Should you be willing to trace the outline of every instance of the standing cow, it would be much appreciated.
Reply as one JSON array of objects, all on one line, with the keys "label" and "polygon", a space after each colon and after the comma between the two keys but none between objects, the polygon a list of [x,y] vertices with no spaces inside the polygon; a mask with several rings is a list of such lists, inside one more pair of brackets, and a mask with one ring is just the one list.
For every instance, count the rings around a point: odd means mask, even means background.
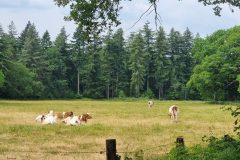
[{"label": "standing cow", "polygon": [[154,103],[152,100],[149,100],[148,103],[148,107],[151,108],[153,107]]},{"label": "standing cow", "polygon": [[177,121],[177,117],[179,112],[179,108],[175,105],[173,105],[169,107],[169,116],[172,121]]}]

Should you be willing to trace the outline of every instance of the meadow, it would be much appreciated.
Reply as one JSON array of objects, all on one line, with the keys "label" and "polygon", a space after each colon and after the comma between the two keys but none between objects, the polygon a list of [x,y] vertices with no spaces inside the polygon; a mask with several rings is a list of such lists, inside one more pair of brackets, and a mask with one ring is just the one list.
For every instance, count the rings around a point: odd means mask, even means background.
[{"label": "meadow", "polygon": [[[233,135],[233,124],[234,120],[228,111],[224,111],[220,108],[224,105],[216,104],[212,104],[200,101],[155,101],[154,107],[150,109],[147,106],[147,100],[136,100],[122,101],[118,100],[110,101],[78,100],[58,100],[26,101],[0,100],[0,159],[44,159],[59,160],[66,159],[70,160],[74,159],[91,160],[102,160],[106,159],[105,152],[105,143],[106,139],[114,138],[117,142],[117,153],[123,157],[142,150],[145,158],[150,159],[169,152],[170,149],[175,146],[175,141],[178,136],[183,136],[185,141],[186,146],[192,146],[196,144],[206,145],[202,140],[203,135],[220,137],[226,134]],[[43,125],[35,122],[35,117],[40,114],[47,113],[50,109],[55,112],[72,111],[77,115],[89,112],[94,117],[87,122],[89,123],[78,126],[67,126],[59,122],[53,125]],[[178,105],[180,109],[179,118],[177,123],[171,122],[168,116],[168,107],[174,104]]]}]

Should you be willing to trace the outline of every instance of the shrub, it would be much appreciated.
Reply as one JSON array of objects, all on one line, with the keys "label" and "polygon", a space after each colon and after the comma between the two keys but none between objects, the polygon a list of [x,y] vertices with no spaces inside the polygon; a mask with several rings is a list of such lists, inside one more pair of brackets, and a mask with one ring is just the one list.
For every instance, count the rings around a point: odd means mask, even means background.
[{"label": "shrub", "polygon": [[226,135],[219,139],[215,137],[212,136],[208,138],[204,137],[203,141],[204,141],[208,143],[207,147],[204,147],[200,145],[196,145],[188,149],[184,147],[179,147],[172,149],[166,159],[173,160],[208,160],[212,159],[221,160],[235,160],[240,159],[240,141],[228,135]]}]

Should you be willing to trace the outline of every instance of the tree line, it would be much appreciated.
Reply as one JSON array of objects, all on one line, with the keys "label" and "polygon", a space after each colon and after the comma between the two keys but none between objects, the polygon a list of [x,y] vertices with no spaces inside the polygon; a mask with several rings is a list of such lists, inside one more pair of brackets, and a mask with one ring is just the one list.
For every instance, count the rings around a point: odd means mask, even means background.
[{"label": "tree line", "polygon": [[[81,27],[78,27],[71,38],[70,38],[63,27],[53,42],[47,30],[40,38],[34,23],[28,22],[23,31],[18,35],[14,24],[12,21],[8,28],[8,32],[4,32],[0,25],[0,94],[2,98],[24,99],[27,98],[42,99],[69,98],[79,98],[83,97],[94,98],[106,98],[143,97],[163,99],[203,99],[218,100],[239,99],[238,87],[239,83],[239,56],[235,55],[234,66],[230,62],[223,59],[221,63],[230,63],[224,69],[226,77],[230,71],[232,76],[225,80],[222,76],[217,79],[218,73],[217,71],[208,75],[199,72],[203,71],[207,72],[208,67],[212,67],[208,56],[218,54],[218,47],[215,41],[223,35],[228,36],[228,31],[219,31],[212,35],[205,38],[198,36],[194,37],[188,28],[182,33],[172,28],[168,35],[162,26],[156,31],[152,31],[147,22],[140,31],[131,33],[129,37],[125,38],[122,28],[115,31],[110,31],[104,37],[93,33],[92,41],[86,41]],[[234,43],[240,39],[236,36],[228,43]],[[238,54],[239,44],[236,48],[233,54]],[[217,80],[221,81],[222,85],[216,84]],[[212,75],[217,76],[214,78],[209,82]],[[212,59],[214,61],[218,59],[213,56]],[[235,69],[227,69],[228,67],[235,67]],[[215,70],[220,69],[220,64]],[[238,27],[233,33],[237,32]]]}]

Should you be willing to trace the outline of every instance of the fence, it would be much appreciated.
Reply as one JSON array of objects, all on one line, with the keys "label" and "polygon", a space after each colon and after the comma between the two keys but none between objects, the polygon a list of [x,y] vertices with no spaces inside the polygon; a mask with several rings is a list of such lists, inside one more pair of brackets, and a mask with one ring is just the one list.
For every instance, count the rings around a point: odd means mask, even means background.
[{"label": "fence", "polygon": [[[107,139],[106,142],[106,160],[116,160],[118,159],[116,145],[116,139]],[[176,147],[179,147],[184,146],[184,138],[182,136],[178,136],[180,137],[177,137],[176,142]]]},{"label": "fence", "polygon": [[[40,153],[51,154],[66,154],[64,155],[71,154],[101,154],[101,155],[105,154],[106,156],[106,160],[117,160],[119,159],[118,154],[125,153],[135,153],[132,151],[117,151],[117,147],[116,139],[106,139],[106,150],[98,151],[90,152],[92,151],[86,152],[80,152],[82,151],[77,152],[65,151],[67,152],[52,151],[46,152],[48,151],[33,151],[29,150],[29,151],[20,150],[2,151],[3,152],[10,152],[19,153],[17,152],[23,153],[36,154]],[[184,146],[184,138],[180,136],[181,137],[177,137],[175,144],[176,144],[176,147],[183,146]],[[167,145],[171,145],[174,143],[168,143],[170,144],[159,145],[154,147],[148,148],[144,148],[142,149],[144,152],[150,150],[151,150],[162,147],[166,148]],[[7,160],[17,160],[17,158],[13,157],[6,157]]]}]

